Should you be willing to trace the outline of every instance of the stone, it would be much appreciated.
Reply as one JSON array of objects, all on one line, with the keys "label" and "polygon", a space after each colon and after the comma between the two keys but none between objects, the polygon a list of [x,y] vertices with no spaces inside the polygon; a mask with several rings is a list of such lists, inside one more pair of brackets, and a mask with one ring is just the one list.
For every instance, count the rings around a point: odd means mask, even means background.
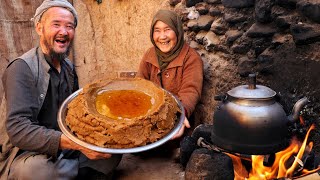
[{"label": "stone", "polygon": [[242,54],[246,54],[250,49],[252,45],[252,40],[245,36],[240,37],[242,38],[237,39],[231,47],[231,50],[234,52],[232,53]]},{"label": "stone", "polygon": [[227,12],[226,10],[223,16],[225,21],[231,24],[234,24],[243,22],[247,20],[248,18],[247,16],[240,12],[233,10],[228,10]]},{"label": "stone", "polygon": [[283,34],[285,35],[278,33],[276,33],[272,38],[272,42],[271,42],[273,47],[276,47],[286,43],[292,43],[293,41],[293,36],[290,34]]},{"label": "stone", "polygon": [[272,21],[271,14],[271,9],[273,5],[273,0],[256,0],[255,7],[255,18],[258,22],[267,23],[265,22],[270,22]]},{"label": "stone", "polygon": [[220,4],[221,2],[221,0],[202,0],[205,2],[209,4]]},{"label": "stone", "polygon": [[191,31],[197,32],[201,30],[200,29],[198,25],[198,21],[196,20],[189,20],[187,24],[188,29]]},{"label": "stone", "polygon": [[254,5],[255,1],[253,0],[222,0],[222,4],[226,7],[231,8],[243,8],[252,7]]},{"label": "stone", "polygon": [[218,7],[213,6],[209,8],[209,15],[213,16],[213,17],[222,15],[223,10],[223,6],[222,9],[219,5]]},{"label": "stone", "polygon": [[206,31],[201,31],[198,33],[197,34],[195,38],[196,42],[203,45],[204,43],[204,39],[208,32]]},{"label": "stone", "polygon": [[275,0],[275,4],[288,9],[295,9],[296,7],[297,1],[301,1],[299,0]]},{"label": "stone", "polygon": [[310,19],[315,22],[320,23],[320,1],[310,0],[301,0],[297,2],[297,8],[302,14]]},{"label": "stone", "polygon": [[194,6],[198,3],[202,2],[204,0],[185,0],[186,6],[186,7],[190,7]]},{"label": "stone", "polygon": [[222,19],[223,18],[219,18],[215,20],[211,25],[211,26],[210,30],[219,35],[221,35],[225,34],[226,30],[227,32],[227,27],[223,24]]},{"label": "stone", "polygon": [[227,180],[233,180],[234,178],[233,164],[231,158],[227,155],[222,153],[218,153],[204,148],[199,148],[201,149],[196,149],[192,154],[186,167],[185,174],[185,179],[188,180],[198,179]]},{"label": "stone", "polygon": [[230,44],[231,44],[237,39],[243,35],[243,32],[238,30],[228,30],[225,34],[227,43]]},{"label": "stone", "polygon": [[214,20],[214,18],[212,16],[208,15],[202,15],[202,17],[201,15],[197,21],[198,26],[200,30],[206,30],[206,31],[210,30],[212,24]]},{"label": "stone", "polygon": [[275,22],[276,26],[282,29],[289,28],[292,23],[293,25],[294,21],[295,17],[294,17],[291,15],[284,15],[282,16],[278,16],[275,20]]},{"label": "stone", "polygon": [[203,2],[199,2],[201,3],[197,3],[195,6],[196,10],[198,11],[200,15],[204,15],[208,13],[209,12],[208,8],[209,8],[207,3]]},{"label": "stone", "polygon": [[300,24],[295,24],[290,27],[291,33],[296,44],[308,44],[316,42],[320,40],[320,25],[316,24],[298,23]]},{"label": "stone", "polygon": [[213,51],[213,48],[219,45],[220,43],[220,39],[214,32],[210,31],[206,34],[206,35],[203,40],[203,44],[204,44],[206,49],[209,51]]},{"label": "stone", "polygon": [[277,32],[277,29],[274,24],[268,24],[254,23],[248,30],[246,34],[247,34],[248,37],[256,38],[257,37],[270,37]]}]

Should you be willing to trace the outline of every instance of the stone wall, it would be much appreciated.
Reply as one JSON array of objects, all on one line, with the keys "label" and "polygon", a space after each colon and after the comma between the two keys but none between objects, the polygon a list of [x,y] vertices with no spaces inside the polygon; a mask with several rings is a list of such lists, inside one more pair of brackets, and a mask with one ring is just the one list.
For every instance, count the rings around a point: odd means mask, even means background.
[{"label": "stone wall", "polygon": [[[319,51],[320,29],[320,1],[308,0],[236,0],[169,0],[175,11],[179,13],[184,21],[184,26],[186,39],[201,55],[205,65],[203,96],[196,110],[196,119],[198,123],[212,124],[214,111],[218,102],[213,100],[214,95],[224,94],[229,90],[239,85],[246,84],[248,73],[257,73],[257,83],[267,86],[276,91],[280,102],[285,110],[289,114],[297,100],[305,96],[309,98],[310,102],[303,110],[302,115],[308,123],[314,123],[318,126],[316,132],[319,132],[320,98],[320,55]],[[314,133],[315,147],[319,152],[319,133]]]},{"label": "stone wall", "polygon": [[319,117],[319,96],[320,53],[318,52],[320,35],[319,15],[320,2],[309,0],[294,1],[290,0],[239,0],[235,1],[223,0],[190,0],[180,1],[172,0],[170,1],[175,11],[179,13],[184,21],[185,32],[187,41],[201,54],[205,65],[205,80],[203,92],[204,95],[198,109],[201,118],[200,122],[204,122],[209,124],[213,122],[212,114],[217,103],[213,99],[214,95],[226,93],[229,90],[237,85],[246,84],[248,73],[257,73],[258,83],[269,87],[273,89],[278,93],[281,103],[289,114],[294,103],[303,96],[307,96],[311,101],[310,108],[307,108],[309,114],[313,114],[315,119]]}]

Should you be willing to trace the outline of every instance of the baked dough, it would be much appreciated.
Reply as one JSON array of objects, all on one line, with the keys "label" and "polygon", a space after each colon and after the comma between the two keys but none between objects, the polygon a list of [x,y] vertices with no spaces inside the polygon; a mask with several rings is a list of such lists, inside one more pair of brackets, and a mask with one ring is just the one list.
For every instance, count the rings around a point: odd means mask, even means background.
[{"label": "baked dough", "polygon": [[[154,142],[160,139],[170,132],[178,121],[177,118],[181,112],[178,104],[175,98],[169,93],[156,85],[150,81],[139,78],[119,78],[115,79],[104,79],[85,86],[81,92],[69,103],[66,118],[66,123],[73,133],[80,139],[84,141],[101,147],[112,148],[129,148],[141,146]],[[135,91],[150,96],[150,108],[145,112],[135,117],[125,116],[116,116],[109,112],[109,109],[115,107],[105,107],[108,111],[101,112],[101,108],[97,110],[97,96],[101,95],[108,92],[115,92],[119,93],[123,92],[128,94]],[[135,100],[139,103],[139,97]],[[147,101],[145,99],[140,101]]]}]

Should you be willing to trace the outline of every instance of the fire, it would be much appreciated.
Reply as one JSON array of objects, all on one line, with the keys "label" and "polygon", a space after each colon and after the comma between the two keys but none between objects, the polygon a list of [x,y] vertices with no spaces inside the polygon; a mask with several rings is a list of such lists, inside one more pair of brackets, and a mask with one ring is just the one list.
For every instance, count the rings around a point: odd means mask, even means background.
[{"label": "fire", "polygon": [[316,171],[320,169],[320,167],[311,171],[309,171],[303,168],[304,164],[302,160],[304,157],[310,153],[314,143],[311,142],[307,144],[307,140],[311,130],[316,129],[313,124],[309,129],[305,138],[301,144],[297,139],[293,139],[289,147],[284,150],[279,152],[275,154],[275,159],[273,163],[270,167],[263,164],[265,156],[263,155],[252,155],[252,164],[251,169],[249,174],[245,167],[242,163],[240,157],[227,153],[232,159],[234,167],[235,180],[263,180],[285,178],[291,178],[297,175],[296,173],[299,173],[299,175],[308,174]]}]

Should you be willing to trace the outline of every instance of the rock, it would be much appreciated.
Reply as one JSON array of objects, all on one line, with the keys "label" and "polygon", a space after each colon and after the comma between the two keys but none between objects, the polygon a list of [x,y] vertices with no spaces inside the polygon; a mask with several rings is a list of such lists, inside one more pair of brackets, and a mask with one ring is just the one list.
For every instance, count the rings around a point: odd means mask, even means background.
[{"label": "rock", "polygon": [[263,23],[270,22],[272,21],[271,14],[271,9],[273,5],[272,2],[274,1],[270,0],[256,0],[255,7],[255,19],[259,22]]},{"label": "rock", "polygon": [[185,167],[187,164],[190,158],[190,157],[194,150],[195,150],[200,147],[197,144],[197,139],[194,138],[190,136],[185,136],[182,140],[180,144],[180,163]]},{"label": "rock", "polygon": [[231,8],[244,8],[251,7],[253,6],[255,1],[253,0],[222,0],[222,4],[226,7]]},{"label": "rock", "polygon": [[283,35],[283,34],[276,33],[273,37],[272,39],[272,43],[271,41],[273,47],[276,47],[285,43],[292,43],[293,41],[293,36],[291,34],[287,34]]},{"label": "rock", "polygon": [[219,35],[221,35],[225,34],[226,30],[227,32],[227,28],[222,22],[222,18],[218,18],[220,19],[216,19],[211,25],[211,26],[210,30]]},{"label": "rock", "polygon": [[233,180],[234,178],[233,164],[231,158],[225,154],[221,153],[217,153],[208,149],[200,148],[201,149],[196,149],[192,154],[188,163],[186,167],[185,174],[185,180],[203,179],[222,180]]},{"label": "rock", "polygon": [[272,5],[271,12],[271,17],[274,18],[278,16],[285,15],[289,14],[288,13],[286,9],[280,6],[276,5],[274,5],[273,7]]},{"label": "rock", "polygon": [[267,49],[257,57],[257,71],[261,73],[268,74],[272,73],[273,69],[273,61],[274,63],[273,54],[274,54],[271,49]]},{"label": "rock", "polygon": [[230,44],[231,44],[237,39],[243,35],[243,32],[238,30],[228,30],[225,34],[227,43]]},{"label": "rock", "polygon": [[207,3],[203,2],[199,2],[201,3],[197,3],[195,6],[196,10],[198,11],[200,15],[204,15],[208,13],[209,11],[209,9],[207,8],[209,8]]},{"label": "rock", "polygon": [[297,2],[297,8],[302,14],[310,19],[315,22],[320,23],[320,1],[310,0],[301,0]]},{"label": "rock", "polygon": [[187,26],[191,32],[192,31],[196,32],[200,31],[200,28],[199,28],[197,20],[189,20],[187,24]]},{"label": "rock", "polygon": [[270,37],[266,37],[268,38],[254,38],[252,41],[252,48],[255,54],[255,56],[258,56],[259,55],[272,44],[271,43],[272,38]]},{"label": "rock", "polygon": [[223,7],[217,6],[214,6],[210,7],[209,11],[209,15],[214,16],[212,17],[219,16],[221,15],[223,11]]},{"label": "rock", "polygon": [[196,42],[200,44],[204,44],[204,38],[207,34],[207,31],[201,31],[198,33],[197,34],[195,38]]},{"label": "rock", "polygon": [[269,37],[276,33],[277,31],[277,29],[274,24],[268,24],[254,23],[249,29],[247,32],[247,36],[250,37],[254,38],[259,37]]},{"label": "rock", "polygon": [[214,18],[212,16],[208,15],[203,15],[202,17],[201,15],[197,21],[198,26],[200,30],[206,30],[206,31],[210,30],[212,24],[214,20]]},{"label": "rock", "polygon": [[240,58],[238,63],[237,72],[240,76],[245,77],[247,77],[250,73],[254,72],[254,69],[253,69],[256,65],[257,63],[258,62],[252,59],[250,59],[246,56]]},{"label": "rock", "polygon": [[237,39],[233,45],[231,47],[231,51],[232,49],[233,53],[244,54],[246,54],[250,49],[252,45],[252,40],[245,36],[240,37],[242,38]]},{"label": "rock", "polygon": [[277,27],[284,29],[285,28],[289,28],[291,24],[295,23],[294,22],[294,17],[291,15],[282,15],[284,16],[279,16],[275,19],[275,23]]},{"label": "rock", "polygon": [[297,1],[301,1],[299,0],[275,0],[275,4],[288,9],[295,9],[296,7],[296,5]]},{"label": "rock", "polygon": [[203,1],[208,3],[209,4],[220,4],[221,2],[221,0],[203,0]]},{"label": "rock", "polygon": [[298,23],[300,24],[295,24],[290,26],[291,33],[296,44],[308,44],[316,42],[320,40],[320,25],[314,24]]},{"label": "rock", "polygon": [[245,16],[247,15],[245,15],[238,11],[232,10],[227,10],[229,11],[225,11],[224,16],[223,16],[225,21],[231,24],[234,24],[246,21],[249,18]]},{"label": "rock", "polygon": [[190,7],[194,6],[198,3],[202,2],[202,0],[185,0],[186,6],[186,7]]},{"label": "rock", "polygon": [[213,51],[214,47],[218,46],[220,44],[220,40],[219,38],[214,32],[210,31],[209,31],[203,39],[203,44],[205,45],[205,49],[209,51]]}]

